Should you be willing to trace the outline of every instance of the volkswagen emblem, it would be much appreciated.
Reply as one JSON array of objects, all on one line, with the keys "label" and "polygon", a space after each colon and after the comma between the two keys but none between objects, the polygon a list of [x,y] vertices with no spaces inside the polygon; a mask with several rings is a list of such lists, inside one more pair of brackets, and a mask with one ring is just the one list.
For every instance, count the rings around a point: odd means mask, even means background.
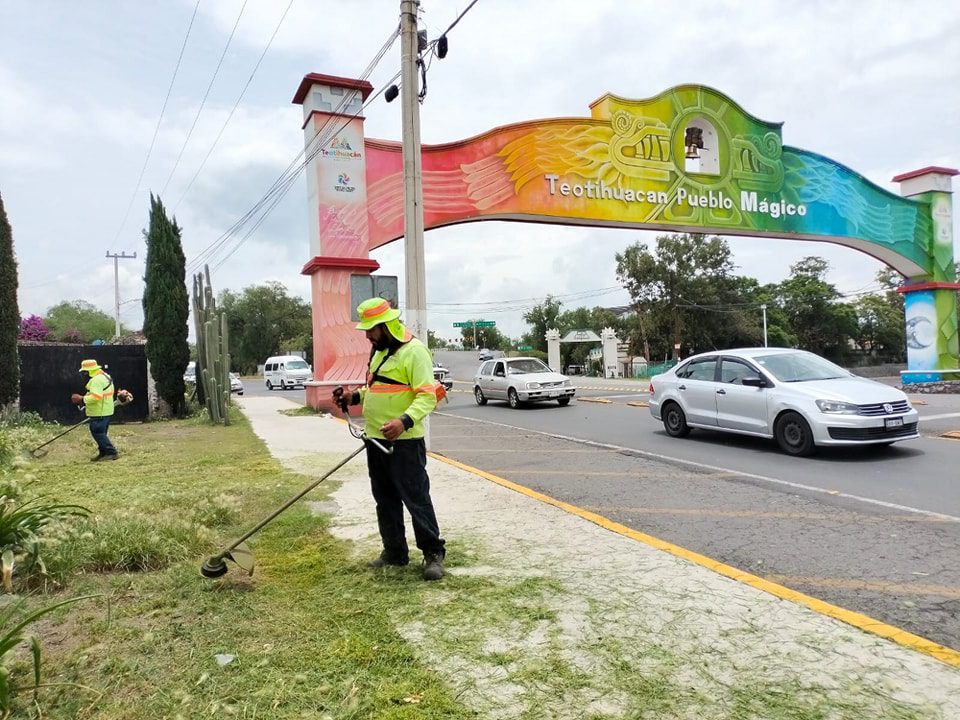
[{"label": "volkswagen emblem", "polygon": [[883,407],[884,411],[888,414],[892,413],[894,409],[892,405],[889,403],[884,403]]}]

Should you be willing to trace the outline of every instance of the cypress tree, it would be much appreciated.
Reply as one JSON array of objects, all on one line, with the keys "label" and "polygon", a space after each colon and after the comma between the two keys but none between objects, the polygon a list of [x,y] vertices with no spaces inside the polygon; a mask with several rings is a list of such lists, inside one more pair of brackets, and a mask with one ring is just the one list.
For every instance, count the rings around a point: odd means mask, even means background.
[{"label": "cypress tree", "polygon": [[7,405],[19,398],[20,375],[17,342],[20,326],[17,292],[18,288],[18,275],[13,246],[12,231],[5,212],[2,196],[0,196],[0,369],[0,405]]},{"label": "cypress tree", "polygon": [[175,416],[184,416],[186,408],[183,375],[189,361],[189,349],[187,340],[189,303],[185,279],[185,258],[181,243],[181,230],[174,221],[169,219],[160,199],[151,195],[151,204],[149,228],[146,234],[147,252],[143,300],[144,320],[143,332],[147,340],[146,351],[159,396],[167,402]]}]

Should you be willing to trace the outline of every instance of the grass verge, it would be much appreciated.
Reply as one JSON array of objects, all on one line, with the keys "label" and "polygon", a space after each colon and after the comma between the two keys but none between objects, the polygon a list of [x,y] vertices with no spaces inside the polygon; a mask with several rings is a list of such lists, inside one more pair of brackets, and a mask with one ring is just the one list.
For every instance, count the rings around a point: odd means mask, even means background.
[{"label": "grass verge", "polygon": [[[28,599],[37,608],[61,597],[102,594],[103,599],[60,609],[34,626],[44,645],[46,686],[38,695],[44,717],[143,720],[158,718],[525,718],[779,718],[888,717],[910,719],[937,716],[893,699],[813,683],[803,684],[763,667],[730,668],[726,658],[671,641],[671,626],[637,623],[637,604],[663,602],[660,594],[628,597],[600,588],[576,591],[570,578],[558,579],[519,548],[486,547],[484,537],[453,536],[449,547],[454,573],[441,583],[423,583],[414,567],[371,572],[354,544],[331,535],[328,516],[312,516],[303,504],[293,507],[251,540],[259,566],[253,579],[234,570],[219,582],[199,578],[198,563],[302,488],[309,478],[282,470],[238,414],[230,427],[213,427],[202,418],[115,428],[111,433],[123,456],[116,462],[91,465],[89,435],[69,436],[43,460],[20,468],[57,501],[79,503],[94,511],[91,521],[62,542],[58,565],[65,587],[59,595]],[[29,657],[21,657],[12,667],[15,676],[30,675]],[[321,472],[341,458],[319,455],[311,460]],[[329,500],[337,485],[319,487],[309,499]]]}]

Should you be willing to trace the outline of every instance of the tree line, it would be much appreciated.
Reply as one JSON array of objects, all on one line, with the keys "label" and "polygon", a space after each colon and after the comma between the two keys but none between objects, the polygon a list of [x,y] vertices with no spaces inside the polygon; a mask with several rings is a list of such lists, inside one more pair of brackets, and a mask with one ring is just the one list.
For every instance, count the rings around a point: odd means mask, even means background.
[{"label": "tree line", "polygon": [[[766,317],[766,341],[769,346],[805,348],[843,364],[851,364],[857,356],[866,356],[869,362],[904,362],[905,356],[903,297],[895,290],[905,278],[889,268],[876,273],[876,289],[845,296],[826,279],[830,265],[820,256],[808,256],[791,265],[789,277],[778,283],[761,284],[754,278],[736,273],[729,244],[722,238],[695,234],[658,235],[652,247],[641,241],[616,254],[618,280],[630,294],[630,306],[618,310],[600,307],[563,310],[562,303],[551,295],[522,315],[530,330],[515,340],[498,333],[490,333],[488,348],[507,350],[529,345],[537,352],[546,352],[545,331],[554,327],[562,334],[577,329],[590,329],[598,333],[605,327],[612,327],[631,355],[644,357],[650,362],[660,362],[707,350],[764,345],[764,313]],[[561,346],[563,364],[586,364],[589,345]],[[473,347],[472,328],[464,328],[464,347]]]}]

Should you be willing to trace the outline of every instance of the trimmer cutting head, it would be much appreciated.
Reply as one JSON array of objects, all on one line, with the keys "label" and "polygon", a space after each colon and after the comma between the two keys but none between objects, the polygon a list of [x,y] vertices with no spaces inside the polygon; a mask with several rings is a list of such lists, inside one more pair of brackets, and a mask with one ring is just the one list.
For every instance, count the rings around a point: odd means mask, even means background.
[{"label": "trimmer cutting head", "polygon": [[215,556],[209,558],[201,565],[200,572],[202,576],[208,579],[215,579],[221,577],[227,573],[228,569],[226,562],[222,556]]},{"label": "trimmer cutting head", "polygon": [[200,572],[203,577],[209,579],[218,579],[228,572],[227,560],[234,562],[243,570],[252,576],[254,568],[254,555],[245,542],[240,542],[230,550],[226,551],[219,555],[210,557],[201,565]]}]

